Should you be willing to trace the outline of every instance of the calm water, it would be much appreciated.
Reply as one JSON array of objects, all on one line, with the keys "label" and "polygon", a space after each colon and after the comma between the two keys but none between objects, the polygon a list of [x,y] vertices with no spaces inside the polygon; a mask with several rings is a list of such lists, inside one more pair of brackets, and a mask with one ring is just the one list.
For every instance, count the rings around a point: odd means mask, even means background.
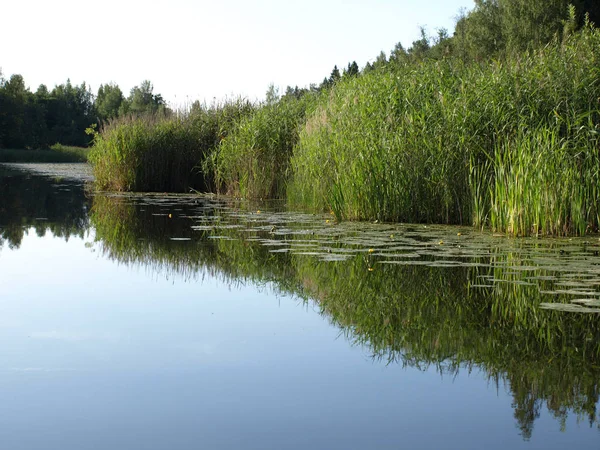
[{"label": "calm water", "polygon": [[233,203],[212,198],[166,195],[94,195],[84,186],[90,175],[77,165],[0,166],[0,444],[6,449],[442,449],[599,449],[598,405],[600,372],[600,242],[596,236],[583,239],[516,240],[479,233],[469,228],[375,224],[334,223],[332,216],[289,212],[276,204]]}]

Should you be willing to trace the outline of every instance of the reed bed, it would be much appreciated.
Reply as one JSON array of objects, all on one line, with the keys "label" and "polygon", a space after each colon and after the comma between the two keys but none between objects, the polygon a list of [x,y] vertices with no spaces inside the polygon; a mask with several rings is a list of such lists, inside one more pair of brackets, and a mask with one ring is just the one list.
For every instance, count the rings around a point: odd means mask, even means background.
[{"label": "reed bed", "polygon": [[169,191],[200,190],[254,198],[285,198],[295,207],[333,211],[338,219],[467,224],[517,235],[579,235],[598,230],[600,103],[600,31],[588,24],[580,31],[538,50],[484,63],[465,63],[460,57],[393,64],[352,77],[345,77],[320,93],[309,92],[300,98],[289,96],[257,106],[240,101],[194,111],[181,117],[120,119],[107,125],[96,137],[91,159],[101,189]]},{"label": "reed bed", "polygon": [[219,192],[246,198],[285,198],[286,188],[290,173],[288,164],[298,140],[300,127],[304,124],[306,113],[315,101],[316,95],[309,92],[299,99],[292,97],[285,97],[276,103],[266,104],[256,110],[254,114],[244,117],[227,139],[223,140],[205,163],[205,171],[213,173]]},{"label": "reed bed", "polygon": [[528,55],[509,58],[502,62],[466,65],[457,60],[427,61],[386,71],[376,71],[339,83],[307,118],[291,161],[293,176],[288,192],[291,203],[332,210],[339,219],[375,219],[393,221],[471,224],[517,234],[581,234],[598,228],[598,142],[600,83],[600,31],[588,27],[562,43],[556,42]]},{"label": "reed bed", "polygon": [[185,192],[191,189],[206,191],[210,189],[211,181],[198,166],[214,147],[218,146],[242,116],[251,112],[254,106],[242,99],[206,107],[194,108],[187,113],[168,116],[148,116],[120,118],[109,123],[98,133],[94,137],[94,144],[90,157],[98,189],[125,191],[152,191]]}]

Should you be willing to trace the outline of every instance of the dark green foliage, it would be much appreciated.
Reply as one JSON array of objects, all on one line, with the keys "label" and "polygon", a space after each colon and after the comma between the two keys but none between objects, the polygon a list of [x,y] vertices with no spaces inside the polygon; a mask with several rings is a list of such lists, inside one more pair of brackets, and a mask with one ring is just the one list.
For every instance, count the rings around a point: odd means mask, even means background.
[{"label": "dark green foliage", "polygon": [[69,146],[65,146],[61,144],[56,144],[47,149],[0,149],[0,162],[85,162],[87,161],[87,157],[90,150],[86,148]]},{"label": "dark green foliage", "polygon": [[373,70],[373,67],[371,63],[369,62],[368,61],[363,69],[363,73],[367,73]]},{"label": "dark green foliage", "polygon": [[474,10],[459,17],[454,35],[454,47],[457,55],[467,61],[473,60],[480,61],[493,57],[502,57],[508,54],[539,48],[556,38],[562,39],[565,31],[565,25],[569,20],[569,9],[572,4],[574,15],[574,29],[584,27],[586,14],[593,23],[600,18],[600,3],[596,1],[577,0],[476,0]]},{"label": "dark green foliage", "polygon": [[388,62],[387,57],[384,51],[381,51],[379,55],[377,57],[372,65],[372,69],[379,70],[384,69]]},{"label": "dark green foliage", "polygon": [[421,37],[417,40],[413,42],[411,47],[408,52],[408,53],[413,59],[417,60],[421,60],[425,58],[431,48],[428,36],[427,36],[425,28],[421,27],[420,31]]},{"label": "dark green foliage", "polygon": [[90,141],[84,130],[94,124],[103,123],[120,115],[169,114],[161,94],[153,94],[153,86],[149,81],[145,81],[132,89],[128,98],[124,98],[122,91],[115,83],[101,85],[95,98],[92,94],[90,88],[84,83],[78,86],[71,84],[70,80],[63,84],[55,86],[50,92],[42,83],[34,94],[27,88],[22,75],[12,75],[9,80],[5,80],[0,73],[0,148],[35,149],[47,148],[58,142],[67,146],[87,147]]},{"label": "dark green foliage", "polygon": [[45,85],[41,85],[34,94],[26,87],[22,75],[14,75],[7,81],[0,79],[0,148],[42,148],[47,147],[57,142],[67,145],[83,147],[87,145],[89,141],[84,130],[96,121],[92,95],[88,87],[83,83],[79,86],[73,86],[70,82],[57,86],[50,92]]},{"label": "dark green foliage", "polygon": [[104,122],[108,120],[116,118],[118,115],[122,105],[125,99],[121,90],[116,84],[110,83],[99,87],[95,102],[96,112],[100,121]]},{"label": "dark green foliage", "polygon": [[[55,236],[68,239],[72,236],[78,236],[83,238],[89,226],[88,212],[91,206],[91,199],[85,195],[83,182],[62,180],[59,184],[55,178],[36,176],[27,171],[20,170],[6,166],[0,164],[0,249],[5,240],[10,248],[19,248],[24,236],[31,227],[38,236],[43,236],[49,231]],[[0,150],[0,157],[4,153]]]},{"label": "dark green foliage", "polygon": [[358,65],[355,60],[353,62],[348,64],[347,68],[344,69],[343,73],[343,77],[350,77],[357,76],[359,73],[359,69]]},{"label": "dark green foliage", "polygon": [[153,84],[148,80],[144,80],[140,86],[136,86],[131,89],[129,97],[121,103],[118,114],[122,116],[127,114],[140,116],[145,115],[162,114],[166,112],[166,105],[161,95],[153,93]]},{"label": "dark green foliage", "polygon": [[[407,51],[404,48],[401,43],[397,43],[392,51],[391,50],[389,61],[390,64],[398,67],[407,64],[409,60],[409,56]],[[369,62],[364,68],[364,72],[368,72],[372,68]]]},{"label": "dark green foliage", "polygon": [[285,92],[283,97],[294,97],[295,99],[299,99],[304,95],[312,91],[310,90],[312,89],[300,88],[297,85],[293,88],[290,86],[288,86]]},{"label": "dark green foliage", "polygon": [[320,90],[328,89],[334,86],[336,82],[337,82],[341,79],[342,75],[341,75],[337,65],[335,65],[329,77],[324,78],[324,79],[320,86],[319,87]]},{"label": "dark green foliage", "polygon": [[332,85],[336,83],[336,82],[340,80],[341,76],[340,72],[337,66],[337,64],[332,71],[331,76],[330,74],[329,81],[330,85]]},{"label": "dark green foliage", "polygon": [[50,134],[46,141],[51,144],[58,142],[67,145],[86,146],[89,142],[89,138],[85,133],[85,129],[96,122],[96,116],[94,111],[93,98],[92,93],[84,82],[79,86],[73,86],[68,79],[66,83],[55,87],[50,94],[46,104],[46,123]]}]

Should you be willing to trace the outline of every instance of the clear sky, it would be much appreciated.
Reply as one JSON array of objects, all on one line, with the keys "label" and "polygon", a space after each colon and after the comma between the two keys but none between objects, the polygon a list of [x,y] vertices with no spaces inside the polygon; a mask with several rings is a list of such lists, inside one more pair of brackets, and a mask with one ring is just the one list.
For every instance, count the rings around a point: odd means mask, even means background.
[{"label": "clear sky", "polygon": [[408,48],[419,36],[419,26],[426,26],[430,35],[441,26],[453,31],[456,16],[461,8],[472,9],[474,0],[305,0],[296,2],[279,0],[198,0],[165,0],[156,2],[136,0],[107,0],[92,2],[77,0],[20,0],[4,2],[0,10],[0,66],[6,79],[15,72],[23,75],[27,85],[34,91],[41,82],[51,88],[70,79],[75,85],[85,81],[95,93],[101,83],[116,82],[127,96],[130,89],[146,78],[153,82],[155,93],[160,93],[173,106],[182,106],[196,99],[208,101],[241,94],[253,99],[263,97],[270,83],[283,88],[288,85],[306,86],[313,82],[319,83],[337,63],[340,68],[355,60],[361,67],[383,50],[388,53],[398,41]]}]

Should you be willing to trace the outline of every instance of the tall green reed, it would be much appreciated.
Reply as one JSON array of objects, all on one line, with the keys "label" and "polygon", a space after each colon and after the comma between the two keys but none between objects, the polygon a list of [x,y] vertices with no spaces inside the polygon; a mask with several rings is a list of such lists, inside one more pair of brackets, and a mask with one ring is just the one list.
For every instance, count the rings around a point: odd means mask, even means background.
[{"label": "tall green reed", "polygon": [[[292,204],[332,209],[338,218],[472,224],[480,227],[489,226],[515,234],[544,233],[581,233],[598,227],[597,198],[598,173],[597,162],[600,85],[600,32],[590,26],[561,42],[555,42],[536,52],[485,64],[464,64],[456,60],[428,61],[370,73],[338,83],[307,118],[291,161],[293,176],[288,196]],[[545,192],[569,182],[570,190],[552,198]],[[519,170],[527,171],[526,183]],[[567,171],[557,178],[556,170]]]},{"label": "tall green reed", "polygon": [[209,190],[212,182],[209,174],[205,174],[199,167],[210,151],[221,142],[240,119],[253,110],[253,105],[242,99],[209,106],[198,106],[185,113],[162,116],[125,117],[110,122],[98,133],[94,134],[94,145],[89,157],[94,169],[97,186],[101,189],[124,191],[157,191],[184,192],[190,189]]},{"label": "tall green reed", "polygon": [[287,96],[276,102],[262,105],[256,111],[239,122],[233,132],[216,147],[205,163],[205,171],[213,171],[218,191],[236,196],[258,198],[280,198],[285,196],[289,172],[289,161],[297,141],[300,127],[304,122],[306,113],[314,101],[314,94],[308,93],[298,99],[292,96]]}]

